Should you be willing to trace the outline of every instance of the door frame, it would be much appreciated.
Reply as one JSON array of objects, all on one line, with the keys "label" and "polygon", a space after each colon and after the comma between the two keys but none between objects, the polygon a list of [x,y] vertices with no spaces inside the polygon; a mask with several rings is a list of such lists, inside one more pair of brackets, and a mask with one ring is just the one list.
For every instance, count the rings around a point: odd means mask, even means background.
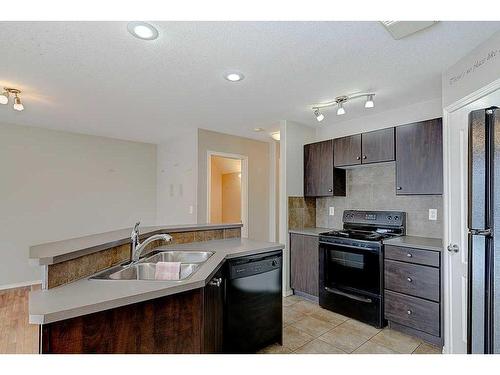
[{"label": "door frame", "polygon": [[[450,148],[451,114],[460,109],[500,89],[500,79],[498,79],[477,90],[457,101],[443,108],[443,148],[444,178],[444,189],[443,193],[444,213],[444,226],[443,251],[444,255],[443,260],[444,282],[444,345],[443,352],[451,354],[455,352],[452,345],[455,335],[462,335],[464,330],[468,327],[456,327],[452,326],[453,304],[451,288],[452,278],[453,274],[458,271],[453,269],[451,258],[453,254],[447,251],[447,247],[450,243],[450,234],[452,230],[451,223],[449,219],[453,202],[449,202],[450,196],[450,183],[451,179],[450,160]],[[461,171],[466,174],[469,171]],[[462,252],[466,249],[460,249]]]},{"label": "door frame", "polygon": [[210,223],[211,203],[211,156],[218,156],[233,159],[237,159],[241,161],[241,218],[243,226],[241,230],[241,236],[248,239],[248,156],[239,154],[226,153],[222,152],[208,150],[207,153],[207,223]]}]

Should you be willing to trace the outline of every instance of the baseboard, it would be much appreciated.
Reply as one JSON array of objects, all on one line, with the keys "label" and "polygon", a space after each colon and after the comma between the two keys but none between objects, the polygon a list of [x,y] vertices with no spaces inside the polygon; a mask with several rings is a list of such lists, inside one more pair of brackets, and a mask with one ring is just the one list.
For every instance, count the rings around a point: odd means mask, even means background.
[{"label": "baseboard", "polygon": [[287,290],[283,290],[282,295],[284,296],[282,297],[286,297],[292,295],[293,295],[293,290],[291,289]]},{"label": "baseboard", "polygon": [[0,285],[0,290],[5,290],[12,289],[37,285],[41,284],[43,282],[40,280],[32,280],[34,281],[29,281],[11,284],[4,285]]},{"label": "baseboard", "polygon": [[315,303],[319,303],[319,297],[314,296],[307,293],[295,290],[294,289],[294,294],[298,296],[311,301]]}]

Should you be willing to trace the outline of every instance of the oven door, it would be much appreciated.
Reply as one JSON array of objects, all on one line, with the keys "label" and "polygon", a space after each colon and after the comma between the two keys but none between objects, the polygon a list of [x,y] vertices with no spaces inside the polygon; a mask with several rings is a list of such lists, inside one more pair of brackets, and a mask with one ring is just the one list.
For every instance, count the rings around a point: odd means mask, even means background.
[{"label": "oven door", "polygon": [[383,316],[382,286],[382,253],[380,244],[374,244],[369,248],[320,242],[320,306],[378,327],[384,326]]}]

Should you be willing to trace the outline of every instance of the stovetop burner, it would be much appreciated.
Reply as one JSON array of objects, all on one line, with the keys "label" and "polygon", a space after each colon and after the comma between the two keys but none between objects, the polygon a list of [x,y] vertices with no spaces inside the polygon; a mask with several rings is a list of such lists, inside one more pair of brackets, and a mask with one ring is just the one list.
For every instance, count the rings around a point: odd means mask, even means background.
[{"label": "stovetop burner", "polygon": [[379,241],[385,238],[390,237],[395,235],[393,234],[385,233],[381,233],[374,231],[352,230],[336,230],[320,234],[321,236],[338,237],[354,239],[369,241]]}]

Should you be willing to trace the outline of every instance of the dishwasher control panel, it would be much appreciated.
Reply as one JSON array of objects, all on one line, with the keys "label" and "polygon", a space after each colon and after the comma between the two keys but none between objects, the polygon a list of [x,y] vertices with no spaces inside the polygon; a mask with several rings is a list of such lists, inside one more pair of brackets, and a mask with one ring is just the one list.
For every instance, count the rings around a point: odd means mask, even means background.
[{"label": "dishwasher control panel", "polygon": [[229,269],[229,278],[236,278],[245,277],[266,272],[272,271],[281,268],[282,258],[281,256],[274,256],[261,259],[255,260],[243,263],[230,264]]}]

